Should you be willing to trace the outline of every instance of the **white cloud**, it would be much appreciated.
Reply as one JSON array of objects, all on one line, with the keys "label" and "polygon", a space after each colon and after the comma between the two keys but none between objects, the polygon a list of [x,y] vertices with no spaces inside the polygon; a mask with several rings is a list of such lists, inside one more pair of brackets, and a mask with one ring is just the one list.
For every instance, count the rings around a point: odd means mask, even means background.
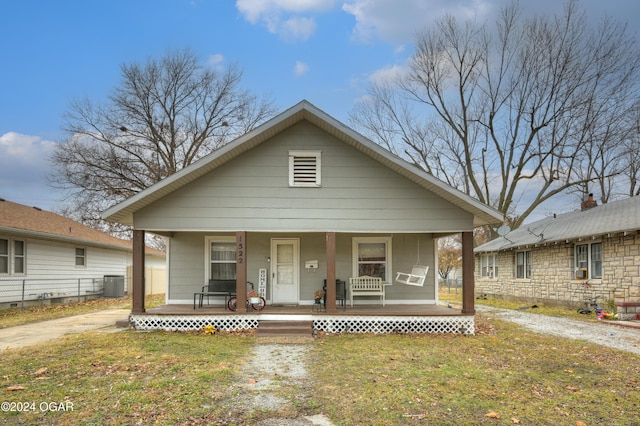
[{"label": "white cloud", "polygon": [[300,61],[296,61],[293,72],[297,76],[301,76],[305,74],[309,71],[310,68],[307,64]]},{"label": "white cloud", "polygon": [[45,175],[50,169],[50,158],[57,146],[56,142],[45,140],[36,136],[25,135],[13,132],[8,132],[0,136],[0,192],[0,197],[23,204],[36,204],[43,208],[48,208],[48,204],[55,196],[47,185]]},{"label": "white cloud", "polygon": [[356,21],[356,25],[353,31],[353,38],[358,41],[368,43],[378,39],[395,44],[413,41],[417,33],[423,30],[446,14],[452,15],[461,19],[474,18],[483,19],[491,8],[488,0],[405,0],[401,3],[396,0],[348,0],[342,5],[342,10],[354,16]]},{"label": "white cloud", "polygon": [[328,11],[334,7],[335,0],[237,0],[236,6],[246,20],[254,24],[262,24],[272,33],[277,34],[282,38],[289,41],[298,40],[307,40],[315,31],[317,26],[314,19],[308,16],[300,16],[315,13]]},{"label": "white cloud", "polygon": [[407,72],[407,70],[404,66],[394,65],[393,66],[377,70],[370,75],[369,79],[372,84],[379,85],[383,86],[391,83]]},{"label": "white cloud", "polygon": [[224,63],[224,56],[221,54],[212,54],[214,55],[210,55],[208,60],[208,64],[215,67],[219,66],[223,61]]}]

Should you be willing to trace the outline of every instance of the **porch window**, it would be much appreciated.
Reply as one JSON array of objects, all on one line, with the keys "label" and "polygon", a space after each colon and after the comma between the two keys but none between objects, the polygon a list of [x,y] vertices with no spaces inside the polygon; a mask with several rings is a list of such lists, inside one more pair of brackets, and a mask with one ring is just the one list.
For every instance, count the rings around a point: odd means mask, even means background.
[{"label": "porch window", "polygon": [[521,251],[516,253],[516,278],[521,279],[527,279],[531,278],[531,251]]},{"label": "porch window", "polygon": [[235,238],[223,238],[219,239],[209,239],[209,279],[232,280],[236,279],[236,245]]},{"label": "porch window", "polygon": [[485,254],[481,256],[481,278],[493,278],[497,277],[498,273],[497,254]]},{"label": "porch window", "polygon": [[576,278],[582,279],[586,279],[590,278],[595,279],[602,279],[602,245],[601,241],[596,243],[586,244],[580,244],[575,246],[575,262]]},{"label": "porch window", "polygon": [[82,267],[86,266],[86,250],[83,248],[75,248],[75,265],[78,267]]},{"label": "porch window", "polygon": [[383,282],[391,282],[389,275],[391,268],[391,237],[385,237],[380,238],[374,237],[367,237],[365,238],[355,238],[353,241],[353,254],[354,276],[369,276],[381,278]]},{"label": "porch window", "polygon": [[321,151],[289,151],[289,186],[294,187],[317,187],[321,186]]},{"label": "porch window", "polygon": [[0,239],[0,274],[9,274],[9,239]]}]

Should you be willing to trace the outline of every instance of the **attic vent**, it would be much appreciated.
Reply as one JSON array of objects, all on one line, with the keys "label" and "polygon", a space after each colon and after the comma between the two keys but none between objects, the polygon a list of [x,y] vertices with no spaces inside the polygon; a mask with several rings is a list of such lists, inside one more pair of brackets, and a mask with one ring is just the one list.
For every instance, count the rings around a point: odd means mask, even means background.
[{"label": "attic vent", "polygon": [[316,187],[321,186],[321,151],[289,151],[289,185],[293,187]]}]

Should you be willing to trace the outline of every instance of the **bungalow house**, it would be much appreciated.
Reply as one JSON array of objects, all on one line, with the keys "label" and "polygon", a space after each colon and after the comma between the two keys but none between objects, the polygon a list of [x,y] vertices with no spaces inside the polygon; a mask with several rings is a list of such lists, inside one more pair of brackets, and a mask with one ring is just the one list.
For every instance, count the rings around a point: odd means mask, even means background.
[{"label": "bungalow house", "polygon": [[[502,222],[501,213],[456,190],[378,146],[306,101],[302,101],[274,118],[169,177],[106,211],[103,218],[134,226],[134,265],[132,322],[137,329],[196,329],[215,320],[227,327],[254,327],[258,322],[276,318],[277,306],[304,307],[305,319],[311,314],[315,293],[326,285],[327,308],[313,317],[315,328],[330,331],[340,320],[343,328],[371,330],[341,317],[356,312],[358,307],[375,307],[378,313],[370,321],[379,321],[384,309],[394,305],[396,313],[407,314],[409,306],[435,307],[437,303],[436,238],[460,232],[463,236],[466,271],[464,304],[456,319],[432,318],[425,326],[441,319],[445,325],[434,327],[433,331],[442,331],[447,327],[473,332],[474,301],[472,232],[475,226]],[[167,305],[175,307],[173,315],[163,315],[158,311],[146,312],[142,295],[144,290],[143,240],[146,232],[162,235],[168,239],[168,282]],[[268,307],[258,313],[240,303],[234,314],[223,309],[225,298],[212,299],[219,307],[217,311],[196,307],[196,293],[215,279],[235,281],[235,293],[242,296],[248,291],[247,282],[252,282],[266,299]],[[336,304],[336,281],[349,283],[349,278],[367,275],[379,278],[384,285],[384,308],[376,297],[356,295],[353,307],[338,310]],[[409,272],[418,260],[430,269],[422,286],[412,286],[396,282],[397,272]],[[414,316],[410,319],[386,318],[384,329],[398,329],[423,320]],[[427,309],[421,309],[417,316],[426,315]],[[179,305],[191,310],[179,312]],[[206,315],[220,314],[216,319]]]},{"label": "bungalow house", "polygon": [[612,300],[620,304],[632,304],[640,300],[640,196],[600,205],[591,196],[582,203],[581,210],[559,215],[555,215],[523,226],[476,248],[476,292],[528,300],[534,302],[548,301],[562,304],[579,305],[596,296],[601,306]]},{"label": "bungalow house", "polygon": [[[0,198],[0,306],[8,307],[34,303],[62,302],[66,299],[82,300],[103,295],[105,276],[107,281],[107,296],[117,296],[127,290],[125,277],[128,265],[132,264],[132,243],[85,226],[66,217],[34,207],[19,204]],[[149,264],[164,269],[164,252],[148,248],[146,254]]]}]

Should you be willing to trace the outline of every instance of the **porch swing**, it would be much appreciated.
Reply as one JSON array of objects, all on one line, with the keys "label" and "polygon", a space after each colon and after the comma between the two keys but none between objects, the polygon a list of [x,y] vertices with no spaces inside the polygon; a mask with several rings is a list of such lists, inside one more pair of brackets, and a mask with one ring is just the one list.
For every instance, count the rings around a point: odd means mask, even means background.
[{"label": "porch swing", "polygon": [[418,252],[417,263],[413,267],[411,273],[397,272],[396,280],[395,281],[402,284],[416,286],[423,286],[429,267],[427,266],[420,265],[420,242],[418,238]]}]

